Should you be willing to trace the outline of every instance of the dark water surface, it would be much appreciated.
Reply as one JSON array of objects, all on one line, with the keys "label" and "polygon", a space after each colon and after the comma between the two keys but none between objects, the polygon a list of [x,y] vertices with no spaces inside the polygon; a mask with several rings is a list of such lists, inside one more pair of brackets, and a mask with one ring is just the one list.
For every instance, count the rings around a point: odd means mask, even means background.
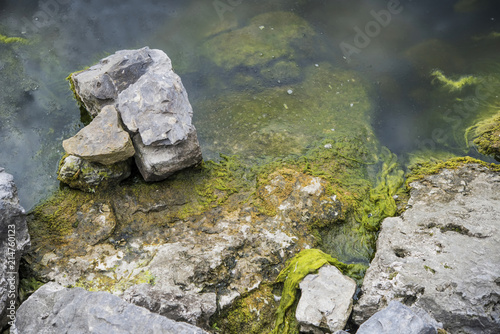
[{"label": "dark water surface", "polygon": [[[293,12],[307,21],[317,34],[312,42],[314,51],[298,60],[299,66],[327,63],[334,67],[356,71],[373,85],[374,117],[372,122],[381,143],[400,156],[427,149],[462,155],[471,154],[486,160],[460,142],[461,135],[443,139],[442,132],[466,126],[459,111],[453,115],[454,104],[463,102],[473,91],[442,98],[428,74],[437,68],[456,79],[462,75],[499,73],[500,39],[489,34],[500,31],[500,6],[497,1],[478,0],[408,1],[348,1],[344,0],[216,1],[171,1],[139,0],[103,1],[91,0],[73,1],[63,0],[29,1],[0,1],[0,34],[26,38],[30,44],[0,44],[0,165],[15,177],[22,204],[28,210],[59,186],[56,175],[58,161],[63,153],[61,142],[76,133],[82,126],[79,112],[65,79],[68,74],[93,64],[101,58],[120,49],[149,47],[163,50],[169,55],[189,94],[205,159],[216,158],[219,153],[233,153],[231,148],[223,149],[213,145],[213,139],[208,135],[216,124],[197,122],[209,111],[204,107],[207,101],[220,99],[234,91],[252,90],[243,82],[238,86],[221,84],[234,78],[236,71],[222,71],[200,53],[200,47],[208,37],[243,27],[256,15],[273,11]],[[496,106],[497,95],[491,93],[484,105]],[[261,90],[284,83],[270,83],[262,79]],[[452,112],[447,119],[442,116],[447,110]]]}]

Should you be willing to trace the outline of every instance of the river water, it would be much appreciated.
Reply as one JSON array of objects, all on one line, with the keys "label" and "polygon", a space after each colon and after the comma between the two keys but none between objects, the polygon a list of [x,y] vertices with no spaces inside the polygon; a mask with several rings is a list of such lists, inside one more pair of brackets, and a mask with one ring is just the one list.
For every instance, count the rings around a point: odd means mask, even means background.
[{"label": "river water", "polygon": [[[458,104],[468,99],[477,104],[472,110],[494,109],[498,98],[495,93],[490,93],[486,101],[474,101],[474,89],[451,96],[438,92],[430,74],[435,68],[456,79],[464,75],[495,75],[499,72],[500,38],[493,33],[500,32],[500,7],[496,1],[480,0],[405,1],[369,0],[348,1],[294,0],[263,1],[239,0],[202,1],[114,0],[105,1],[89,0],[76,1],[60,0],[31,1],[25,0],[0,0],[0,35],[24,38],[27,42],[0,43],[0,165],[15,177],[22,205],[29,210],[60,186],[55,176],[59,160],[63,153],[61,142],[83,127],[81,116],[65,79],[69,73],[81,69],[118,50],[148,46],[166,51],[188,92],[195,113],[194,122],[197,128],[205,159],[216,159],[219,153],[245,153],[225,145],[214,145],[215,121],[205,122],[208,102],[228,99],[223,103],[231,103],[231,93],[266,89],[286,84],[286,80],[270,82],[264,75],[253,76],[254,67],[237,66],[228,70],[212,61],[201,51],[207,39],[245,27],[255,17],[264,13],[280,11],[291,13],[305,20],[314,32],[314,38],[304,42],[309,51],[297,56],[297,66],[327,64],[332,67],[356,72],[372,86],[373,113],[372,124],[381,143],[398,155],[403,163],[414,152],[431,151],[459,155],[471,155],[487,161],[492,159],[478,154],[472,146],[460,142],[462,136],[451,131],[469,125]],[[271,29],[275,23],[271,20],[260,29]],[[228,126],[226,136],[236,131]],[[251,83],[244,80],[253,74]],[[288,131],[277,127],[271,131]]]}]

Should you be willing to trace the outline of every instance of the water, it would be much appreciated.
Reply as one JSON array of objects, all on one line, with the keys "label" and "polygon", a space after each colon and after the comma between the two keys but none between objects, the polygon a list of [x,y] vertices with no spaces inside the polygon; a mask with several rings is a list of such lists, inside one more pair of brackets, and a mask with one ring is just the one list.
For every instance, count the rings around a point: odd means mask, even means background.
[{"label": "water", "polygon": [[[22,205],[28,210],[57,188],[56,171],[62,152],[61,141],[76,133],[84,124],[64,78],[70,73],[90,65],[116,50],[147,46],[164,50],[171,58],[176,72],[180,74],[194,108],[196,124],[205,159],[216,158],[219,153],[240,153],[258,157],[261,148],[265,154],[267,145],[243,145],[244,138],[234,145],[227,145],[240,132],[254,125],[259,138],[268,137],[281,143],[281,151],[270,154],[300,153],[312,139],[321,138],[307,116],[309,131],[300,132],[300,125],[288,126],[277,119],[267,122],[274,114],[263,112],[239,127],[230,119],[238,114],[229,112],[242,106],[248,97],[264,100],[273,89],[286,91],[299,83],[313,66],[330,67],[347,71],[353,70],[372,86],[373,114],[372,122],[381,143],[402,157],[423,149],[473,155],[488,160],[460,142],[460,134],[441,141],[440,130],[452,132],[469,124],[469,120],[457,111],[456,103],[474,95],[473,91],[453,95],[440,93],[429,77],[429,72],[436,67],[448,75],[500,73],[497,67],[500,39],[480,39],[492,32],[500,31],[500,12],[498,2],[484,0],[404,1],[393,7],[390,18],[379,13],[388,8],[389,1],[305,1],[289,0],[271,1],[157,1],[153,0],[101,1],[94,0],[80,1],[54,0],[36,1],[0,0],[0,35],[25,37],[31,44],[0,44],[0,165],[15,177]],[[225,68],[207,57],[205,43],[219,35],[246,27],[256,15],[273,11],[287,11],[304,19],[314,32],[303,37],[293,50],[294,69],[286,62],[275,66],[278,60],[261,65]],[[223,129],[217,129],[217,119],[210,118],[218,110],[226,110],[221,115],[227,122]],[[493,94],[479,104],[485,107],[495,105],[497,97]],[[356,40],[356,27],[369,34],[368,38]],[[261,23],[265,33],[279,22]],[[300,103],[307,103],[305,96],[295,95]],[[280,101],[279,105],[290,111],[290,106]],[[256,74],[256,68],[270,69]],[[453,113],[447,118],[442,116],[449,110]],[[382,20],[377,29],[376,15]],[[238,101],[233,97],[245,95]]]}]

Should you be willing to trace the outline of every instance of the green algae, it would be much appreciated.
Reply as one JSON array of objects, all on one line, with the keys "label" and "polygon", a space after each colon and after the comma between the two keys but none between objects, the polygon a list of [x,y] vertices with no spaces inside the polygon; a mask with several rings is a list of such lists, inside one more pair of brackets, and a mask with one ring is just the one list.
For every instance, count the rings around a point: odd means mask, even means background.
[{"label": "green algae", "polygon": [[281,300],[276,315],[277,316],[274,328],[272,334],[278,334],[298,333],[297,323],[296,325],[293,306],[296,300],[297,292],[300,282],[309,274],[314,273],[327,263],[335,266],[343,273],[359,280],[363,276],[366,266],[355,264],[345,264],[317,249],[306,249],[298,253],[295,257],[291,259],[277,277],[276,281],[284,284]]},{"label": "green algae", "polygon": [[451,79],[445,76],[443,72],[439,70],[435,70],[431,73],[431,77],[434,77],[433,82],[439,82],[447,89],[451,92],[460,91],[466,86],[476,85],[480,83],[481,79],[473,76],[463,76],[456,80]]},{"label": "green algae", "polygon": [[11,44],[15,43],[24,44],[28,44],[29,41],[27,39],[19,37],[8,37],[4,35],[0,34],[0,44]]},{"label": "green algae", "polygon": [[203,108],[206,112],[197,116],[196,122],[207,126],[198,128],[200,140],[209,152],[221,152],[225,154],[238,154],[246,158],[255,158],[261,156],[286,156],[291,154],[300,155],[313,143],[324,138],[339,138],[368,129],[371,110],[370,86],[354,72],[337,69],[323,62],[317,67],[311,66],[301,69],[304,81],[285,87],[269,87],[256,93],[242,92],[232,92],[217,99],[202,101],[195,108]]}]

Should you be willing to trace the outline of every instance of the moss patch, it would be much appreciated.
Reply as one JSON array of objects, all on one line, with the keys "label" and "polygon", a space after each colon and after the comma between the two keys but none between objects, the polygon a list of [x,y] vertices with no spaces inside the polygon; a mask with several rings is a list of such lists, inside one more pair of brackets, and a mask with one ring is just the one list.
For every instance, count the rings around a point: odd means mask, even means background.
[{"label": "moss patch", "polygon": [[500,160],[500,111],[497,114],[489,118],[485,119],[474,125],[474,144],[477,145],[479,152],[485,155],[489,155],[494,157],[498,160]]},{"label": "moss patch", "polygon": [[494,171],[500,171],[500,165],[494,164],[490,164],[480,160],[474,158],[468,157],[458,157],[443,161],[439,161],[420,162],[416,164],[409,166],[410,171],[407,176],[406,185],[409,186],[412,182],[420,180],[429,175],[433,175],[438,173],[444,169],[456,169],[461,167],[467,164],[478,164],[486,167]]},{"label": "moss patch", "polygon": [[257,289],[239,298],[228,308],[224,310],[218,315],[211,320],[211,326],[217,333],[234,334],[246,333],[253,334],[269,333],[273,327],[275,319],[275,312],[279,304],[275,299],[273,292],[273,285],[264,283]]},{"label": "moss patch", "polygon": [[431,77],[433,77],[433,82],[439,82],[447,89],[451,92],[460,91],[466,86],[476,85],[480,83],[480,79],[476,77],[472,76],[463,76],[456,80],[451,79],[445,76],[443,72],[439,70],[435,70],[431,73]]}]

